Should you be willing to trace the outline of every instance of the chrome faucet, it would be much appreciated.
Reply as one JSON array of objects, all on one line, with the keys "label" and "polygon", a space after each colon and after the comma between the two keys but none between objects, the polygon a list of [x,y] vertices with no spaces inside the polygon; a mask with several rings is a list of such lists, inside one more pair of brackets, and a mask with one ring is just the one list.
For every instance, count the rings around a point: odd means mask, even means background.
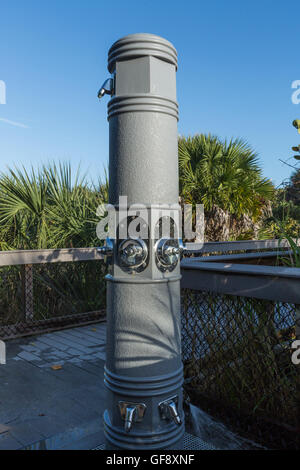
[{"label": "chrome faucet", "polygon": [[119,407],[122,420],[125,422],[124,427],[126,433],[129,433],[132,428],[133,424],[133,423],[142,421],[143,418],[146,410],[146,405],[142,403],[133,403],[121,401],[119,401]]},{"label": "chrome faucet", "polygon": [[105,94],[112,95],[114,92],[114,80],[113,78],[109,78],[107,79],[106,79],[101,87],[98,92],[98,98],[101,99]]},{"label": "chrome faucet", "polygon": [[178,396],[174,396],[160,403],[159,404],[159,409],[161,417],[161,419],[168,420],[172,419],[177,425],[181,425],[182,421],[178,412]]},{"label": "chrome faucet", "polygon": [[131,429],[137,412],[137,407],[135,406],[129,406],[126,408],[125,423],[125,432],[130,432]]}]

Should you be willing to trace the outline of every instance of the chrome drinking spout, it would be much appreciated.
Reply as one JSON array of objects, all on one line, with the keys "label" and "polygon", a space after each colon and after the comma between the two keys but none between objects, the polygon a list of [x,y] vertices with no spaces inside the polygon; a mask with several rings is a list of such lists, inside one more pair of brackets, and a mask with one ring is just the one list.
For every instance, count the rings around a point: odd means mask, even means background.
[{"label": "chrome drinking spout", "polygon": [[126,410],[125,422],[124,429],[125,427],[125,432],[129,433],[132,427],[137,410],[136,406],[128,406]]},{"label": "chrome drinking spout", "polygon": [[178,396],[174,396],[164,401],[159,404],[159,410],[161,418],[161,419],[166,420],[173,420],[175,424],[180,425],[182,424],[182,420],[179,414],[178,409]]},{"label": "chrome drinking spout", "polygon": [[181,419],[179,415],[177,410],[177,406],[175,402],[171,401],[166,405],[169,411],[169,414],[170,416],[177,425],[180,425],[181,423]]},{"label": "chrome drinking spout", "polygon": [[124,428],[126,433],[129,433],[133,425],[133,423],[142,421],[146,410],[146,405],[142,403],[132,403],[121,401],[119,403],[119,408],[121,416],[121,418],[124,422]]},{"label": "chrome drinking spout", "polygon": [[101,99],[105,94],[112,95],[114,91],[114,82],[113,78],[107,78],[101,87],[98,92],[98,98]]}]

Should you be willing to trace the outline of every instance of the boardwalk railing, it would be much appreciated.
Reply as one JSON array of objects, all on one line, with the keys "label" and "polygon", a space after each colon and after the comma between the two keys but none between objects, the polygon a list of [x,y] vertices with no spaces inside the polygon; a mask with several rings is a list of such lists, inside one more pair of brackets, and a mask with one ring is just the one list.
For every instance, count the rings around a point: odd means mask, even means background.
[{"label": "boardwalk railing", "polygon": [[[182,282],[182,352],[185,374],[185,389],[192,401],[226,423],[239,433],[271,448],[280,449],[299,449],[299,365],[293,360],[295,340],[299,340],[300,302],[300,269],[282,266],[278,259],[278,252],[244,253],[244,248],[253,246],[252,242],[243,244],[243,254],[220,255],[184,259],[181,264]],[[250,262],[257,262],[258,258],[276,261],[277,265],[272,266],[244,264]],[[235,253],[237,245],[227,244],[228,251]],[[291,253],[287,250],[280,255],[288,257]],[[268,248],[276,248],[273,243],[268,243]],[[219,252],[218,246],[213,246],[214,252]],[[265,244],[260,244],[259,248],[266,248]],[[207,253],[205,246],[201,253]]]},{"label": "boardwalk railing", "polygon": [[[39,264],[61,262],[71,262],[97,260],[103,259],[103,255],[99,254],[95,246],[90,248],[75,248],[53,249],[20,250],[4,251],[0,251],[0,267],[4,266],[34,264]],[[288,241],[284,240],[280,243],[278,239],[272,240],[255,240],[243,241],[221,242],[208,242],[203,244],[193,243],[186,243],[188,252],[197,254],[237,252],[278,249],[284,249],[289,247]]]},{"label": "boardwalk railing", "polygon": [[73,325],[98,321],[105,316],[105,266],[103,262],[103,256],[98,253],[96,248],[68,248],[70,249],[40,250],[21,250],[0,252],[0,337],[5,339],[34,333],[40,331],[48,331]]},{"label": "boardwalk railing", "polygon": [[[296,364],[292,362],[292,342],[298,339],[299,331],[295,327],[300,301],[300,269],[284,267],[279,259],[290,255],[288,242],[280,244],[277,240],[207,243],[203,245],[188,244],[188,255],[181,261],[182,281],[182,352],[185,374],[185,389],[193,401],[227,423],[239,432],[270,447],[279,448],[295,448],[298,444],[298,399],[299,375]],[[96,248],[37,250],[0,252],[0,338],[4,339],[99,321],[105,317],[105,282],[106,266]]]},{"label": "boardwalk railing", "polygon": [[[0,251],[0,337],[7,338],[31,333],[40,330],[66,326],[77,322],[98,320],[103,314],[105,306],[105,284],[104,280],[105,268],[102,255],[97,252],[97,247],[83,248]],[[240,262],[249,262],[258,257],[264,262],[268,258],[272,259],[277,256],[279,248],[282,253],[287,253],[288,243],[275,240],[258,241],[246,241],[205,243],[203,246],[191,243],[186,244],[189,250],[187,256],[192,254],[193,258],[183,260],[183,287],[189,286],[193,288],[212,283],[211,288],[215,289],[226,275],[226,289],[222,291],[229,293],[229,286],[232,286],[232,291],[241,293],[244,281],[249,293],[249,285],[255,288],[255,283],[261,286],[262,279],[268,279],[268,275],[252,267],[244,267],[236,274],[236,268],[225,268],[224,261]],[[266,292],[268,285],[271,297],[274,289],[288,295],[296,279],[287,281],[285,275],[275,280],[277,273],[271,284],[266,283],[260,292]],[[200,267],[199,259],[211,262]],[[249,273],[252,284],[248,284]],[[290,279],[293,271],[288,270]],[[215,260],[218,264],[210,263]]]}]

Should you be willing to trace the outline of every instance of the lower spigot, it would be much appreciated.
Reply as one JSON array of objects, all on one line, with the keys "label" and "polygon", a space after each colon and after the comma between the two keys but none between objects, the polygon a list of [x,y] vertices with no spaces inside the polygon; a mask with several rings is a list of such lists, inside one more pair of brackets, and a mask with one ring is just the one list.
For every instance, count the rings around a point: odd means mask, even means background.
[{"label": "lower spigot", "polygon": [[162,419],[167,420],[171,420],[171,419],[179,426],[182,422],[177,408],[178,406],[178,397],[174,396],[160,403],[159,404],[159,408],[160,414]]},{"label": "lower spigot", "polygon": [[133,423],[142,421],[143,418],[145,413],[146,407],[146,405],[142,403],[133,403],[121,401],[119,403],[119,407],[122,420],[125,422],[124,427],[126,433],[129,433],[132,428],[133,424]]}]

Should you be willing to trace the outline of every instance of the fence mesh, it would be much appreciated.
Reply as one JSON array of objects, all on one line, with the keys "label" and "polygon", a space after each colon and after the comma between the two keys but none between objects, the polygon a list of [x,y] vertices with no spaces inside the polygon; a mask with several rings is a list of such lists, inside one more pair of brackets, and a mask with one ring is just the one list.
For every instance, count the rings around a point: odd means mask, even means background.
[{"label": "fence mesh", "polygon": [[299,367],[292,362],[292,343],[295,339],[295,305],[240,297],[183,289],[182,294],[182,350],[185,374],[185,387],[192,400],[203,409],[221,419],[237,431],[271,448],[298,448],[299,444]]},{"label": "fence mesh", "polygon": [[[292,343],[295,339],[295,305],[199,291],[182,289],[182,355],[185,373],[185,388],[194,403],[220,419],[237,432],[270,448],[281,449],[299,448],[299,367],[292,362]],[[0,335],[2,339],[99,320],[105,315],[105,285],[104,278],[106,271],[104,263],[93,261],[71,262],[0,267]]]},{"label": "fence mesh", "polygon": [[105,266],[103,262],[89,261],[71,263],[63,262],[18,266],[8,266],[0,269],[0,338],[8,338],[42,330],[71,325],[75,323],[89,322],[99,319],[104,315],[105,301],[105,284],[104,280]]}]

